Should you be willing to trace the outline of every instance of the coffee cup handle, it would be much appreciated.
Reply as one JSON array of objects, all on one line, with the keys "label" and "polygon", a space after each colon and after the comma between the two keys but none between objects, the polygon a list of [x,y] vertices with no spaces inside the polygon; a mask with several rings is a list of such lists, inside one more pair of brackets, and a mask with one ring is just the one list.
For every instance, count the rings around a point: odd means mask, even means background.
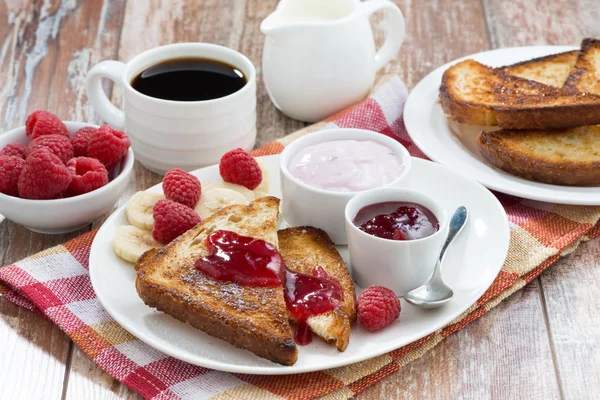
[{"label": "coffee cup handle", "polygon": [[125,120],[123,111],[114,105],[107,96],[102,87],[102,78],[108,78],[123,88],[124,84],[123,75],[125,64],[121,62],[107,60],[97,64],[88,72],[86,84],[86,90],[87,96],[93,107],[103,121],[118,129],[125,129]]},{"label": "coffee cup handle", "polygon": [[388,0],[368,0],[361,3],[362,12],[367,18],[376,12],[385,10],[389,11],[390,18],[387,29],[385,41],[375,56],[375,68],[377,72],[379,70],[395,57],[401,46],[405,37],[405,23],[403,15],[401,11],[395,4]]}]

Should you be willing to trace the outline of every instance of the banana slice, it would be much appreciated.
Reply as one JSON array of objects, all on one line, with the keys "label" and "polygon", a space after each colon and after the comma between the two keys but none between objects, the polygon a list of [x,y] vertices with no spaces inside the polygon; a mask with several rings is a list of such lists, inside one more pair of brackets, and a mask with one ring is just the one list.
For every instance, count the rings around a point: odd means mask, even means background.
[{"label": "banana slice", "polygon": [[131,225],[122,225],[117,229],[112,243],[114,252],[121,258],[134,264],[143,253],[154,248],[161,248],[164,246],[152,238],[151,232]]},{"label": "banana slice", "polygon": [[155,204],[158,201],[166,197],[162,194],[143,191],[139,191],[132,196],[127,203],[126,212],[126,216],[129,223],[141,229],[152,230],[154,222],[152,211]]},{"label": "banana slice", "polygon": [[248,202],[255,200],[254,192],[241,185],[225,182],[210,182],[202,185],[202,196],[206,193],[214,189],[220,188],[235,191],[240,193],[246,198]]},{"label": "banana slice", "polygon": [[249,200],[240,192],[235,190],[218,187],[205,191],[203,187],[203,192],[199,201],[195,208],[195,210],[203,220],[213,214],[220,209],[231,204],[240,204],[245,205],[249,204]]},{"label": "banana slice", "polygon": [[257,159],[256,160],[260,167],[262,172],[262,180],[260,184],[254,190],[255,198],[257,199],[263,197],[269,196],[269,185],[270,177],[269,172],[265,164]]}]

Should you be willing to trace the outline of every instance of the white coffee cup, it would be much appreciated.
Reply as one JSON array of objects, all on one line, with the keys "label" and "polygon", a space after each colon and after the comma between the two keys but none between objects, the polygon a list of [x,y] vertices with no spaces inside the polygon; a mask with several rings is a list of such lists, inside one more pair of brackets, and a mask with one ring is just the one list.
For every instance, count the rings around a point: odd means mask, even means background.
[{"label": "white coffee cup", "polygon": [[[237,51],[218,45],[202,43],[178,43],[154,48],[139,54],[126,64],[118,61],[101,61],[88,72],[86,89],[88,98],[95,110],[105,122],[119,129],[124,129],[129,137],[137,160],[150,170],[162,174],[173,168],[180,168],[188,171],[219,162],[221,156],[228,151],[239,147],[249,150],[254,146],[256,135],[256,71],[249,59]],[[132,87],[131,82],[142,71],[165,60],[193,57],[217,60],[233,66],[243,73],[248,81],[241,89],[229,95],[211,100],[195,101],[173,101],[151,97],[139,92]],[[113,105],[104,92],[101,84],[102,78],[109,78],[121,87],[123,94],[123,111]]]}]

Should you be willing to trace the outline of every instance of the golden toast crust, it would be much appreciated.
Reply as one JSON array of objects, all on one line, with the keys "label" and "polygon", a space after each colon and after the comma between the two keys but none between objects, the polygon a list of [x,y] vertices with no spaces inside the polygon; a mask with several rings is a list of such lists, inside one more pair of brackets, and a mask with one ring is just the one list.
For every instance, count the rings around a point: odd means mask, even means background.
[{"label": "golden toast crust", "polygon": [[575,93],[571,90],[553,87],[518,77],[509,75],[501,69],[494,69],[472,60],[465,60],[449,68],[444,72],[440,89],[440,98],[443,110],[449,118],[458,122],[474,125],[497,126],[514,129],[529,129],[560,128],[584,125],[600,124],[600,96],[582,93]]},{"label": "golden toast crust", "polygon": [[310,275],[316,266],[320,266],[332,277],[339,281],[344,293],[344,298],[339,307],[329,313],[309,318],[307,322],[315,334],[321,336],[325,341],[335,343],[338,351],[344,351],[348,344],[351,330],[350,326],[352,322],[356,320],[355,298],[355,290],[353,282],[343,260],[328,235],[322,230],[312,227],[292,227],[278,231],[279,250],[288,269]]},{"label": "golden toast crust", "polygon": [[565,83],[565,87],[574,91],[590,93],[596,95],[600,94],[600,40],[590,38],[586,38],[582,42],[580,51],[575,64],[570,73]]},{"label": "golden toast crust", "polygon": [[492,132],[482,132],[478,135],[477,140],[482,157],[492,165],[507,172],[527,179],[550,184],[580,186],[587,186],[600,185],[600,126],[585,126],[563,130],[545,130],[541,131],[531,130],[522,131],[506,130],[500,130]]},{"label": "golden toast crust", "polygon": [[217,281],[197,270],[194,266],[195,261],[202,255],[206,254],[205,239],[212,230],[227,229],[244,235],[259,238],[277,245],[276,227],[280,200],[272,197],[263,197],[247,206],[235,205],[225,207],[163,248],[145,253],[136,264],[136,289],[144,302],[215,337],[223,339],[238,347],[249,350],[262,357],[284,365],[293,365],[297,359],[298,354],[289,323],[282,287],[256,287],[244,286],[231,282]]}]

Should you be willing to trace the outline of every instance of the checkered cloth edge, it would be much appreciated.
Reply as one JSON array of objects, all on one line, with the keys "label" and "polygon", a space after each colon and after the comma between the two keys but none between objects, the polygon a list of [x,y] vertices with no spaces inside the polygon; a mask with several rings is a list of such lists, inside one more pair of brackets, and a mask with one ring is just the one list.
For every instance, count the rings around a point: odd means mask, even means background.
[{"label": "checkered cloth edge", "polygon": [[[7,300],[36,312],[57,324],[91,358],[105,371],[148,399],[312,399],[318,397],[329,399],[345,399],[357,394],[425,353],[442,340],[484,314],[504,299],[527,284],[562,256],[574,250],[581,242],[600,235],[600,207],[569,206],[541,203],[498,194],[510,220],[511,234],[509,254],[501,271],[489,290],[470,308],[446,327],[409,345],[386,354],[357,364],[319,372],[285,376],[262,376],[225,373],[191,365],[168,356],[144,344],[119,326],[107,313],[96,299],[88,276],[88,257],[95,231],[0,269],[0,294]],[[302,130],[254,151],[255,155],[277,154],[292,140],[320,129],[332,127],[350,127],[374,130],[396,139],[408,148],[413,156],[425,157],[411,141],[403,125],[402,114],[408,91],[397,76],[386,78],[366,100],[322,122]]]}]

